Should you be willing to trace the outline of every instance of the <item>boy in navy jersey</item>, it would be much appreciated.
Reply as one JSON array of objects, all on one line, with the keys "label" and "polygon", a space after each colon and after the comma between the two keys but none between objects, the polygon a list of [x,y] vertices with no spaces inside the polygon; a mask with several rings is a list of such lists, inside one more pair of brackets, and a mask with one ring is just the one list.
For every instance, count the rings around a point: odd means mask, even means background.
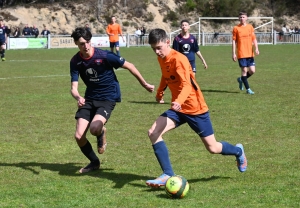
[{"label": "boy in navy jersey", "polygon": [[5,51],[6,47],[7,35],[6,27],[5,26],[2,19],[0,19],[0,48],[1,60],[4,61],[5,61]]},{"label": "boy in navy jersey", "polygon": [[181,33],[174,38],[173,43],[173,49],[185,55],[188,59],[192,67],[194,74],[196,73],[195,54],[202,60],[205,70],[208,67],[205,61],[205,60],[199,50],[199,48],[197,40],[194,36],[189,33],[190,26],[188,21],[186,20],[182,20],[181,23]]},{"label": "boy in navy jersey", "polygon": [[[97,136],[98,151],[101,155],[105,151],[106,143],[106,129],[104,126],[111,114],[117,102],[121,102],[121,95],[119,83],[113,70],[121,67],[129,70],[130,72],[148,92],[153,92],[154,86],[147,83],[133,64],[128,62],[123,58],[111,52],[92,47],[91,42],[92,35],[90,31],[84,28],[76,28],[71,36],[79,49],[79,52],[74,55],[70,62],[71,88],[71,94],[77,101],[78,109],[75,116],[77,120],[75,135],[76,141],[82,152],[91,162],[85,167],[79,170],[80,173],[85,173],[90,171],[99,169],[100,165],[100,160],[96,155],[90,143],[85,136],[89,128],[92,135]],[[85,94],[83,98],[78,91],[78,85],[79,75],[86,86]]]}]

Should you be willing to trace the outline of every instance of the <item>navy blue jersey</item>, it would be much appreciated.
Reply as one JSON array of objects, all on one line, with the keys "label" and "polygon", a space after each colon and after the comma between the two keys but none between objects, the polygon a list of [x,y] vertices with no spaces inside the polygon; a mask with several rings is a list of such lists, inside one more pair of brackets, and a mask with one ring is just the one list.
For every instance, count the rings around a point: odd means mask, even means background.
[{"label": "navy blue jersey", "polygon": [[82,79],[86,86],[85,99],[90,100],[102,101],[106,101],[121,102],[121,95],[119,83],[115,74],[114,69],[118,69],[124,65],[125,61],[122,57],[118,56],[112,52],[95,48],[94,49],[94,53],[91,58],[86,59],[81,56],[79,52],[73,56],[70,62],[70,68],[71,82],[75,82],[78,81],[79,77]]},{"label": "navy blue jersey", "polygon": [[189,61],[194,61],[195,59],[195,52],[196,54],[199,50],[197,39],[192,35],[190,33],[188,38],[185,38],[180,34],[176,36],[173,41],[173,49],[180,52],[185,55],[187,57]]},{"label": "navy blue jersey", "polygon": [[0,27],[0,41],[1,43],[5,43],[6,38],[5,37],[6,31],[6,27],[4,26],[2,27]]}]

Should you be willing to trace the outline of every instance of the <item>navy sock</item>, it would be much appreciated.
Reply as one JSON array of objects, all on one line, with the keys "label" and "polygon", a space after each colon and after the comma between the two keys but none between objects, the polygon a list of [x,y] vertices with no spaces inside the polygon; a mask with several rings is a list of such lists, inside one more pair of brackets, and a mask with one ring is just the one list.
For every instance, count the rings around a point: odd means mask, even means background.
[{"label": "navy sock", "polygon": [[247,78],[251,77],[252,75],[252,73],[251,75],[248,71],[247,74]]},{"label": "navy sock", "polygon": [[5,55],[5,49],[3,49],[0,53],[1,53],[1,57],[2,59]]},{"label": "navy sock", "polygon": [[96,164],[99,160],[99,158],[98,158],[93,150],[91,145],[89,141],[87,139],[87,143],[84,146],[80,147],[80,148],[82,152],[90,161],[94,163],[95,162]]},{"label": "navy sock", "polygon": [[246,89],[249,89],[250,88],[248,83],[247,76],[241,76],[241,80],[242,80]]},{"label": "navy sock", "polygon": [[120,56],[120,51],[118,50],[116,51],[118,56]]},{"label": "navy sock", "polygon": [[235,146],[226,142],[223,141],[221,142],[223,147],[222,146],[222,150],[221,154],[224,155],[231,155],[240,156],[242,155],[242,151],[241,148]]},{"label": "navy sock", "polygon": [[154,152],[159,163],[164,173],[170,176],[173,176],[174,174],[171,164],[167,147],[164,141],[162,141],[153,145]]}]

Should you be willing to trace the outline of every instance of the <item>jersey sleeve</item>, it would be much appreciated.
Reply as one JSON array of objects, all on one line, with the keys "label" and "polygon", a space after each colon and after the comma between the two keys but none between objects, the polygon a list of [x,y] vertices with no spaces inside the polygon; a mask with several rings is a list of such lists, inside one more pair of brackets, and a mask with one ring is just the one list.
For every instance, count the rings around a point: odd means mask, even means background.
[{"label": "jersey sleeve", "polygon": [[253,26],[251,26],[252,36],[252,40],[253,42],[256,38],[256,37]]},{"label": "jersey sleeve", "polygon": [[236,25],[233,29],[232,36],[232,40],[236,41],[237,37],[237,30]]},{"label": "jersey sleeve", "polygon": [[117,55],[111,52],[108,52],[107,55],[107,61],[113,68],[118,69],[118,68],[123,66],[125,62],[125,59],[124,58]]},{"label": "jersey sleeve", "polygon": [[179,46],[178,41],[176,36],[173,41],[172,48],[177,51],[179,51]]},{"label": "jersey sleeve", "polygon": [[78,82],[79,78],[79,71],[76,66],[76,64],[74,58],[75,57],[73,57],[70,62],[70,70],[71,82]]},{"label": "jersey sleeve", "polygon": [[122,31],[120,25],[118,25],[118,34],[122,34]]},{"label": "jersey sleeve", "polygon": [[162,99],[164,94],[164,90],[167,88],[167,84],[164,78],[163,77],[162,75],[159,86],[157,90],[156,99],[157,97],[160,101]]},{"label": "jersey sleeve", "polygon": [[199,46],[198,43],[197,38],[194,37],[194,44],[193,42],[194,46],[194,51],[196,54],[199,50]]},{"label": "jersey sleeve", "polygon": [[192,90],[192,86],[190,80],[190,73],[188,69],[187,71],[187,67],[190,67],[190,64],[188,60],[176,60],[176,71],[181,81],[181,87],[182,87],[180,92],[175,100],[175,102],[179,103],[181,105],[186,101],[189,95]]}]

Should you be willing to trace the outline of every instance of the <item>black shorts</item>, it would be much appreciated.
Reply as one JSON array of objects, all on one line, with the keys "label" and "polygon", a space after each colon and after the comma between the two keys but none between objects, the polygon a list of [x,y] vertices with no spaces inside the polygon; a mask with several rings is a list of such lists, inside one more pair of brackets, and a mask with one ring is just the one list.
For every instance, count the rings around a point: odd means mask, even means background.
[{"label": "black shorts", "polygon": [[91,122],[96,114],[103,116],[106,120],[108,120],[116,104],[116,102],[108,101],[100,101],[86,100],[85,103],[85,105],[78,109],[75,116],[75,119],[82,118],[90,122]]}]

